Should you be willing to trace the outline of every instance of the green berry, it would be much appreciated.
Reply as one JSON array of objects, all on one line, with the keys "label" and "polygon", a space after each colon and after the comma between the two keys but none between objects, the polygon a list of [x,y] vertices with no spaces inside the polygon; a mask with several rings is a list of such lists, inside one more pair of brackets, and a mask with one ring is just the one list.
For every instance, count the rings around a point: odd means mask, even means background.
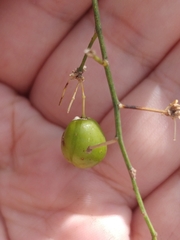
[{"label": "green berry", "polygon": [[99,147],[96,148],[89,152],[88,153],[87,148],[90,146],[94,146],[98,144],[106,142],[106,140],[102,131],[98,123],[94,120],[90,118],[83,118],[75,117],[70,123],[65,130],[62,136],[61,146],[62,152],[65,158],[71,163],[77,167],[82,168],[89,168],[94,166],[104,159],[105,156],[107,151],[107,147],[106,145]]}]

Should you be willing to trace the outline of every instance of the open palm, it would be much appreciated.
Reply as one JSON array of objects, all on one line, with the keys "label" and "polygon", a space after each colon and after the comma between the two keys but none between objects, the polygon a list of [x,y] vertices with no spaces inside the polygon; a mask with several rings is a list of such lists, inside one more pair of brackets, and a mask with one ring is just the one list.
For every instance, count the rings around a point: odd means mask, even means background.
[{"label": "open palm", "polygon": [[[60,149],[60,141],[63,130],[76,115],[81,115],[81,94],[77,96],[70,113],[65,114],[76,83],[72,81],[63,100],[62,106],[58,107],[58,102],[69,73],[80,64],[85,49],[93,33],[94,24],[90,1],[53,1],[1,0],[0,5],[0,82],[0,202],[1,206],[0,227],[0,240],[58,240],[62,239],[77,240],[113,240],[147,240],[151,238],[137,204],[128,174],[117,144],[109,147],[107,157],[103,162],[91,169],[78,169],[65,161]],[[180,96],[180,69],[179,64],[180,48],[179,41],[180,3],[176,1],[105,1],[99,1],[103,30],[109,56],[109,60],[118,96],[123,103],[148,106],[163,109],[171,102]],[[178,125],[177,141],[173,143],[173,121],[159,114],[122,110],[122,124],[125,143],[132,163],[137,172],[137,181],[148,212],[160,239],[178,240],[180,233],[180,187],[179,154],[180,129]],[[86,109],[87,115],[97,120],[101,125],[108,140],[114,138],[114,118],[112,104],[103,68],[92,60],[88,58],[85,86],[87,101]],[[97,43],[92,47],[98,52],[99,48]]]}]

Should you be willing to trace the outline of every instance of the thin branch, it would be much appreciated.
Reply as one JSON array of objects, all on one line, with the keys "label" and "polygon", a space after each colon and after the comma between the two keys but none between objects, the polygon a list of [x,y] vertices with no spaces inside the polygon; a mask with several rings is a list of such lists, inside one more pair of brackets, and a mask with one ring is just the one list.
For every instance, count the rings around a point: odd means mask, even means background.
[{"label": "thin branch", "polygon": [[[84,56],[80,65],[77,69],[78,72],[82,72],[84,68],[85,64],[86,61],[88,56],[86,55],[88,54],[84,54]],[[95,32],[92,37],[89,43],[87,48],[90,49],[93,45],[97,37],[97,33]]]}]

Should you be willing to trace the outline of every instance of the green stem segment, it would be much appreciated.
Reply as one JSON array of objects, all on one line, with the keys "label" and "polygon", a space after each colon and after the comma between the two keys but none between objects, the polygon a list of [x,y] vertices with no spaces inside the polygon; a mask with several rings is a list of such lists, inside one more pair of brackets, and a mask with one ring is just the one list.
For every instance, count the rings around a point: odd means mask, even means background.
[{"label": "green stem segment", "polygon": [[[85,63],[87,59],[88,55],[87,57],[87,54],[84,54],[84,56],[80,65],[77,70],[79,72],[83,72],[84,70]],[[91,48],[93,45],[97,37],[97,33],[95,32],[92,37],[89,43],[87,48],[90,49],[91,49]]]},{"label": "green stem segment", "polygon": [[[118,141],[123,157],[128,170],[131,178],[131,180],[136,197],[138,204],[143,215],[150,232],[152,237],[152,240],[157,240],[157,234],[149,218],[143,203],[142,197],[141,197],[136,180],[135,170],[132,166],[127,153],[125,147],[123,140],[121,125],[121,122],[119,108],[119,104],[120,104],[117,96],[112,78],[112,76],[109,65],[105,65],[107,66],[104,66],[105,72],[107,79],[111,95],[114,108],[115,121],[116,131],[116,136],[118,139]],[[94,14],[95,21],[96,31],[98,37],[101,50],[102,57],[103,61],[108,59],[105,45],[102,32],[98,4],[98,0],[92,0],[92,2]]]}]

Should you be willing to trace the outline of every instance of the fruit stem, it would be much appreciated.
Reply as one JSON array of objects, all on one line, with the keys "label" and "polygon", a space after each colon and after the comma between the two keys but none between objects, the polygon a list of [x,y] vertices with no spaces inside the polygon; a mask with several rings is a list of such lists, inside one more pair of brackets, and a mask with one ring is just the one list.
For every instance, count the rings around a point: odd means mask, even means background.
[{"label": "fruit stem", "polygon": [[[82,72],[84,69],[85,63],[87,59],[87,57],[88,57],[85,53],[84,56],[80,65],[77,69],[78,72]],[[93,45],[97,37],[97,33],[95,31],[89,43],[87,48],[90,49]]]},{"label": "fruit stem", "polygon": [[[82,117],[84,118],[86,117],[85,108],[85,104],[86,98],[84,89],[83,82],[81,82],[82,96]],[[84,56],[80,65],[77,69],[77,72],[84,72],[85,66],[86,61],[88,56],[85,53]],[[88,48],[91,48],[93,45],[97,37],[97,33],[95,31],[88,45]]]},{"label": "fruit stem", "polygon": [[82,82],[81,84],[82,92],[82,118],[85,118],[86,117],[85,110],[85,102],[86,98],[84,90],[84,86]]}]

